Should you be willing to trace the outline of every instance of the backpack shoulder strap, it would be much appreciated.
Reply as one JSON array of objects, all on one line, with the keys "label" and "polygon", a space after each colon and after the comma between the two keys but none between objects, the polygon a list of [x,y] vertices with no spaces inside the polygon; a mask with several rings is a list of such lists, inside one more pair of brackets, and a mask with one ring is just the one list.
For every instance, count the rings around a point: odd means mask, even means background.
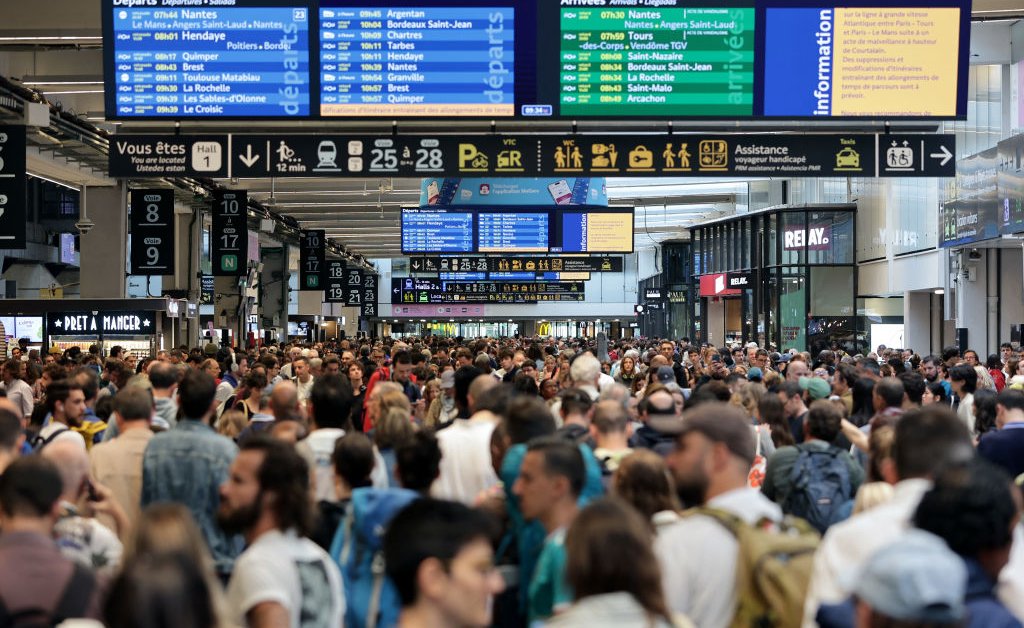
[{"label": "backpack shoulder strap", "polygon": [[55,430],[50,436],[43,438],[37,434],[36,438],[33,441],[33,446],[35,450],[41,449],[55,440],[59,436],[65,432],[70,431],[70,428],[66,427]]},{"label": "backpack shoulder strap", "polygon": [[79,617],[85,614],[95,586],[95,577],[89,569],[75,562],[70,580],[66,586],[53,614],[53,620],[57,623],[69,618]]},{"label": "backpack shoulder strap", "polygon": [[684,510],[680,516],[684,518],[699,515],[703,515],[713,519],[719,523],[737,538],[739,538],[742,527],[746,525],[744,521],[735,515],[723,510],[704,506],[700,506]]}]

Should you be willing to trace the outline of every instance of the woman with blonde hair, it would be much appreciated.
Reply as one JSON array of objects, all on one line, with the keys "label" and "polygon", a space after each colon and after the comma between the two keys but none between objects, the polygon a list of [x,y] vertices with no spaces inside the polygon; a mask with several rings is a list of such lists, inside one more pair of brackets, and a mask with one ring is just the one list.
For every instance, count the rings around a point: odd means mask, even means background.
[{"label": "woman with blonde hair", "polygon": [[653,553],[651,531],[644,518],[626,503],[616,499],[603,499],[592,503],[580,512],[569,528],[565,541],[566,557],[566,580],[575,597],[575,603],[564,612],[553,617],[546,625],[552,628],[590,628],[594,626],[646,626],[652,628],[665,628],[691,626],[690,622],[672,615],[665,600],[661,580],[660,566]]}]

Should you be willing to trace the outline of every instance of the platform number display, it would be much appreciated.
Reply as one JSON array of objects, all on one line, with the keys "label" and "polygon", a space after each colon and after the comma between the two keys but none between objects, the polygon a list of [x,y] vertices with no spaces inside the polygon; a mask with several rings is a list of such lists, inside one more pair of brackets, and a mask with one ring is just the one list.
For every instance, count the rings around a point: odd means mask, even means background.
[{"label": "platform number display", "polygon": [[357,307],[361,306],[363,301],[362,298],[363,280],[364,274],[362,269],[354,267],[346,268],[345,283],[345,305]]},{"label": "platform number display", "polygon": [[239,276],[247,274],[246,264],[248,252],[247,192],[234,190],[217,190],[214,194],[212,213],[212,225],[211,240],[212,272],[213,276]]},{"label": "platform number display", "polygon": [[326,279],[324,301],[330,303],[346,303],[346,267],[344,262],[340,260],[329,260],[326,264]]},{"label": "platform number display", "polygon": [[300,290],[307,290],[314,291],[323,290],[323,273],[326,259],[326,236],[324,230],[303,230],[300,235]]},{"label": "platform number display", "polygon": [[131,274],[149,276],[170,275],[174,273],[174,254],[175,242],[173,189],[150,189],[148,190],[132,190],[130,197],[130,216]]},{"label": "platform number display", "polygon": [[8,126],[0,125],[0,249],[25,249],[27,229],[26,188],[26,131],[24,126]]},{"label": "platform number display", "polygon": [[363,277],[361,306],[360,313],[361,317],[377,317],[377,312],[378,290],[379,279],[377,275],[372,273],[365,273]]}]

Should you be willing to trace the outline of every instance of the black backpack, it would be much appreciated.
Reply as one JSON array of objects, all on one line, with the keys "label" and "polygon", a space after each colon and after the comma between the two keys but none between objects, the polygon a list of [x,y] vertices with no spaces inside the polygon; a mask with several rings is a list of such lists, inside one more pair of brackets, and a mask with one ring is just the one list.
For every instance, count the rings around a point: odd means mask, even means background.
[{"label": "black backpack", "polygon": [[95,577],[91,570],[75,562],[71,577],[52,613],[40,608],[26,608],[12,614],[0,599],[0,628],[50,628],[68,619],[84,617],[87,611],[96,585]]},{"label": "black backpack", "polygon": [[811,449],[798,444],[799,454],[790,473],[790,490],[781,506],[785,513],[805,520],[819,532],[823,534],[829,526],[849,517],[853,497],[849,471],[846,460],[841,456],[843,451],[835,447],[830,447],[826,450]]}]

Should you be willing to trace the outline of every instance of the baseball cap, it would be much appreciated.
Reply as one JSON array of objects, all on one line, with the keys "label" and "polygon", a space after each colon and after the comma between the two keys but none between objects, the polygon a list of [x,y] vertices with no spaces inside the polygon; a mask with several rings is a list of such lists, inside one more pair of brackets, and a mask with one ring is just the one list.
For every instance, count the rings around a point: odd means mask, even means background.
[{"label": "baseball cap", "polygon": [[776,358],[775,359],[773,355],[773,361],[778,363],[782,363],[787,362],[792,358],[791,354],[787,353],[783,353]]},{"label": "baseball cap", "polygon": [[668,366],[662,366],[657,369],[656,375],[657,381],[660,383],[665,384],[676,381],[674,373],[672,368]]},{"label": "baseball cap", "polygon": [[210,342],[205,345],[204,350],[204,354],[208,356],[214,356],[217,354],[218,348],[217,344]]},{"label": "baseball cap", "polygon": [[831,393],[831,386],[821,378],[815,377],[800,377],[799,384],[802,390],[809,391],[812,400],[826,399]]},{"label": "baseball cap", "polygon": [[454,371],[445,371],[440,375],[441,385],[441,389],[449,389],[454,387],[455,383],[455,376]]},{"label": "baseball cap", "polygon": [[891,544],[877,551],[867,562],[856,578],[855,584],[851,587],[857,597],[879,612],[897,620],[936,623],[950,623],[960,620],[965,614],[964,600],[967,582],[967,571],[963,560],[953,552],[941,538],[922,530],[912,529]]},{"label": "baseball cap", "polygon": [[763,371],[758,367],[751,367],[747,372],[747,379],[750,381],[760,382],[763,378]]}]

